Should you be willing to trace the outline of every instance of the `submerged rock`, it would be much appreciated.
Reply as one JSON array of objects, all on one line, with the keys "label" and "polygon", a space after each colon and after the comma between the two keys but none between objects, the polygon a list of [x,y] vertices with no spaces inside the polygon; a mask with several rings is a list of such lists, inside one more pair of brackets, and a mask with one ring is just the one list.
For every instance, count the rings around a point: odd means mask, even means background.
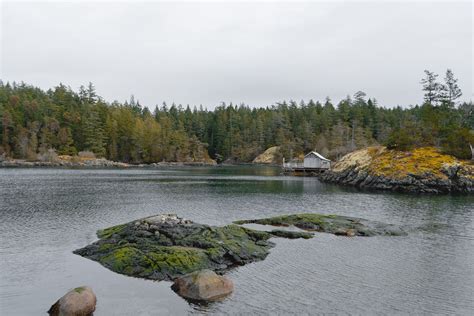
[{"label": "submerged rock", "polygon": [[81,286],[74,289],[68,292],[55,303],[51,307],[48,311],[49,315],[56,316],[87,316],[92,315],[95,310],[97,300],[95,295],[90,287],[85,286]]},{"label": "submerged rock", "polygon": [[201,301],[211,301],[218,300],[232,293],[234,287],[232,282],[228,277],[217,275],[214,271],[208,270],[201,270],[186,275],[182,277],[176,278],[172,286],[172,289],[181,296],[187,299]]},{"label": "submerged rock", "polygon": [[399,226],[375,221],[371,221],[363,219],[345,216],[331,215],[327,215],[312,213],[304,213],[300,214],[286,215],[260,219],[256,219],[235,221],[236,224],[256,224],[278,226],[294,226],[304,230],[330,233],[338,235],[353,236],[370,236],[381,235],[396,236],[407,235]]}]

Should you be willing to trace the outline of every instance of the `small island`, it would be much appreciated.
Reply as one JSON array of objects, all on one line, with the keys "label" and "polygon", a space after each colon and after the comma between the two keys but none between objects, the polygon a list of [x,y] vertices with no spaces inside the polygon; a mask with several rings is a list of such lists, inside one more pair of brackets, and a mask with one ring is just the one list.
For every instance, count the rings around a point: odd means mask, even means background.
[{"label": "small island", "polygon": [[[298,214],[255,220],[244,220],[223,226],[211,226],[192,222],[171,214],[148,217],[98,231],[99,240],[83,248],[74,251],[74,253],[98,262],[113,271],[130,276],[154,280],[164,280],[169,281],[192,272],[207,269],[215,271],[224,271],[234,267],[265,259],[274,243],[268,240],[273,237],[296,238],[310,239],[314,232],[324,232],[347,236],[373,236],[377,235],[398,236],[407,234],[400,228],[394,225],[337,215],[305,214]],[[250,223],[279,226],[279,230],[261,231],[247,228],[235,224],[247,224]],[[288,231],[280,228],[286,226],[295,226],[303,231]]]},{"label": "small island", "polygon": [[456,157],[446,154],[433,147],[426,147],[418,148],[408,151],[402,151],[379,146],[362,149],[348,154],[335,163],[331,170],[319,175],[321,181],[364,188],[417,193],[465,193],[474,192],[474,161],[456,159]]}]

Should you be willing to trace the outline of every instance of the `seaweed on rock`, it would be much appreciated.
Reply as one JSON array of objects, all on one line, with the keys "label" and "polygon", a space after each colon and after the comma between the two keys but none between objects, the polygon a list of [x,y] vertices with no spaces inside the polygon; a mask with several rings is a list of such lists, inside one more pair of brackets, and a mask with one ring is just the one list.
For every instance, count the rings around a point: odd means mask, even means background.
[{"label": "seaweed on rock", "polygon": [[[309,239],[314,235],[310,232],[301,232],[274,230],[269,232],[253,230],[233,224],[220,227],[198,224],[171,214],[153,216],[108,228],[98,231],[99,240],[83,248],[75,250],[74,253],[98,262],[109,269],[121,274],[153,280],[171,280],[195,271],[206,269],[221,271],[237,266],[265,259],[274,244],[268,240],[272,237],[297,238]],[[350,230],[351,236],[400,235],[404,232],[393,225],[342,216],[314,214],[295,214],[256,220],[246,220],[234,222],[238,224],[251,223],[285,226],[293,225],[304,230],[327,232],[341,235]]]},{"label": "seaweed on rock", "polygon": [[351,217],[334,215],[329,215],[310,213],[304,213],[302,214],[296,214],[279,216],[267,218],[246,220],[235,221],[234,224],[256,224],[278,226],[293,226],[308,231],[313,231],[330,233],[340,235],[350,229],[356,236],[370,236],[381,235],[398,236],[407,234],[402,229],[395,225],[387,224],[381,222],[371,221],[363,219]]},{"label": "seaweed on rock", "polygon": [[155,280],[172,280],[177,277],[198,270],[205,269],[220,270],[264,259],[273,245],[268,239],[272,236],[270,233],[253,231],[237,225],[229,225],[221,227],[215,227],[191,222],[180,218],[174,215],[157,215],[128,223],[111,227],[98,232],[99,240],[90,245],[74,251],[74,253],[99,262],[106,267],[116,272],[126,275]]}]

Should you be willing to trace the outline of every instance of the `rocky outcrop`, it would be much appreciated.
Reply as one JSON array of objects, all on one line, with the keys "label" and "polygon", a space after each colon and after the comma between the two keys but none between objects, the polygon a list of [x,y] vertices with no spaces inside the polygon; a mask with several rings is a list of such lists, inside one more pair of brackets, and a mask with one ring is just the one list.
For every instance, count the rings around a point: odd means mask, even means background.
[{"label": "rocky outcrop", "polygon": [[286,231],[279,229],[267,232],[254,230],[237,225],[228,225],[220,227],[199,224],[179,217],[173,214],[167,214],[148,217],[98,231],[99,240],[83,248],[74,251],[74,253],[96,261],[115,272],[131,276],[155,280],[173,280],[184,275],[201,270],[223,271],[230,268],[265,259],[274,244],[268,240],[273,237],[309,239],[314,236],[312,232],[325,232],[334,233],[351,230],[346,235],[364,236],[385,235],[396,236],[405,234],[399,227],[392,225],[355,218],[333,215],[309,214],[296,214],[256,220],[246,220],[235,222],[237,224],[253,223],[280,226],[294,226],[307,231]]},{"label": "rocky outcrop", "polygon": [[176,278],[172,286],[172,289],[181,296],[189,300],[202,301],[212,301],[219,300],[233,292],[233,282],[227,277],[218,275],[214,271],[208,270],[201,270],[185,275],[185,276]]},{"label": "rocky outcrop", "polygon": [[74,289],[68,292],[55,303],[51,307],[48,311],[49,315],[54,316],[86,316],[93,315],[96,305],[97,300],[95,295],[91,288],[86,286],[82,286]]},{"label": "rocky outcrop", "polygon": [[336,235],[355,236],[366,236],[366,237],[379,235],[394,236],[402,236],[407,234],[402,228],[395,225],[358,218],[334,215],[327,215],[311,213],[298,214],[288,215],[266,218],[235,221],[236,224],[256,224],[277,226],[281,226],[285,227],[292,226],[308,231],[331,233]]},{"label": "rocky outcrop", "polygon": [[253,160],[253,163],[258,164],[280,164],[281,160],[280,147],[276,146],[269,148],[259,155]]},{"label": "rocky outcrop", "polygon": [[474,192],[474,165],[470,162],[458,160],[454,157],[442,154],[434,148],[419,148],[409,152],[402,152],[388,149],[384,147],[372,147],[353,152],[345,156],[333,166],[332,170],[324,173],[319,176],[322,181],[364,188],[405,192],[426,193],[448,193],[452,192],[463,193]]},{"label": "rocky outcrop", "polygon": [[68,167],[101,168],[127,168],[132,167],[136,168],[145,167],[170,167],[193,166],[213,166],[217,164],[216,161],[211,159],[202,161],[169,162],[162,162],[147,164],[132,164],[108,160],[104,158],[95,158],[93,159],[59,159],[52,161],[29,161],[18,159],[6,159],[0,162],[0,167]]},{"label": "rocky outcrop", "polygon": [[221,227],[210,226],[196,223],[181,218],[175,215],[170,214],[153,216],[128,223],[108,228],[98,232],[99,241],[73,252],[87,258],[97,261],[109,269],[122,274],[154,280],[170,280],[201,269],[222,270],[264,259],[273,245],[268,239],[272,236],[268,233],[255,231],[235,225],[229,225]]}]

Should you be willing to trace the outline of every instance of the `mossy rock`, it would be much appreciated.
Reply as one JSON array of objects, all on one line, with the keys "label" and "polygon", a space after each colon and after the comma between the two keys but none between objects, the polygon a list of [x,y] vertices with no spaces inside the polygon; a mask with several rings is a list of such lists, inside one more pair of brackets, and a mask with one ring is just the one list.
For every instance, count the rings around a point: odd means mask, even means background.
[{"label": "mossy rock", "polygon": [[126,275],[155,280],[170,280],[194,271],[205,269],[222,270],[252,262],[264,259],[273,245],[268,239],[273,236],[269,233],[253,231],[233,224],[221,227],[217,227],[199,224],[188,221],[171,221],[166,219],[161,223],[155,216],[115,226],[98,231],[99,240],[90,245],[73,252],[98,262],[116,272]]},{"label": "mossy rock", "polygon": [[281,230],[273,230],[269,233],[276,237],[278,237],[290,239],[296,239],[300,238],[305,239],[309,239],[313,237],[314,236],[312,233],[304,232],[293,231]]},{"label": "mossy rock", "polygon": [[[267,218],[235,221],[236,224],[256,224],[278,226],[284,227],[293,226],[307,231],[326,232],[326,233],[339,234],[343,231],[349,230],[353,230],[356,236],[368,236],[383,235],[398,236],[407,234],[401,228],[394,225],[352,217],[333,215],[328,215],[312,213],[303,213],[301,214],[286,215]],[[290,238],[292,232],[284,231],[284,234],[280,231],[272,231],[272,235],[278,235]],[[298,237],[305,238],[304,236]]]},{"label": "mossy rock", "polygon": [[[74,251],[74,253],[96,261],[115,272],[131,276],[155,280],[172,280],[183,275],[200,270],[207,269],[220,271],[266,258],[273,243],[268,240],[272,237],[295,238],[311,238],[314,233],[279,230],[269,232],[253,230],[233,224],[220,227],[206,225],[195,223],[181,219],[174,215],[158,215],[119,225],[98,231],[99,240],[83,248]],[[262,219],[239,221],[235,224],[253,223],[280,226],[295,226],[310,231],[340,233],[341,229],[352,229],[359,236],[386,235],[398,235],[402,232],[391,225],[359,219],[333,215],[309,214],[295,214]]]}]

